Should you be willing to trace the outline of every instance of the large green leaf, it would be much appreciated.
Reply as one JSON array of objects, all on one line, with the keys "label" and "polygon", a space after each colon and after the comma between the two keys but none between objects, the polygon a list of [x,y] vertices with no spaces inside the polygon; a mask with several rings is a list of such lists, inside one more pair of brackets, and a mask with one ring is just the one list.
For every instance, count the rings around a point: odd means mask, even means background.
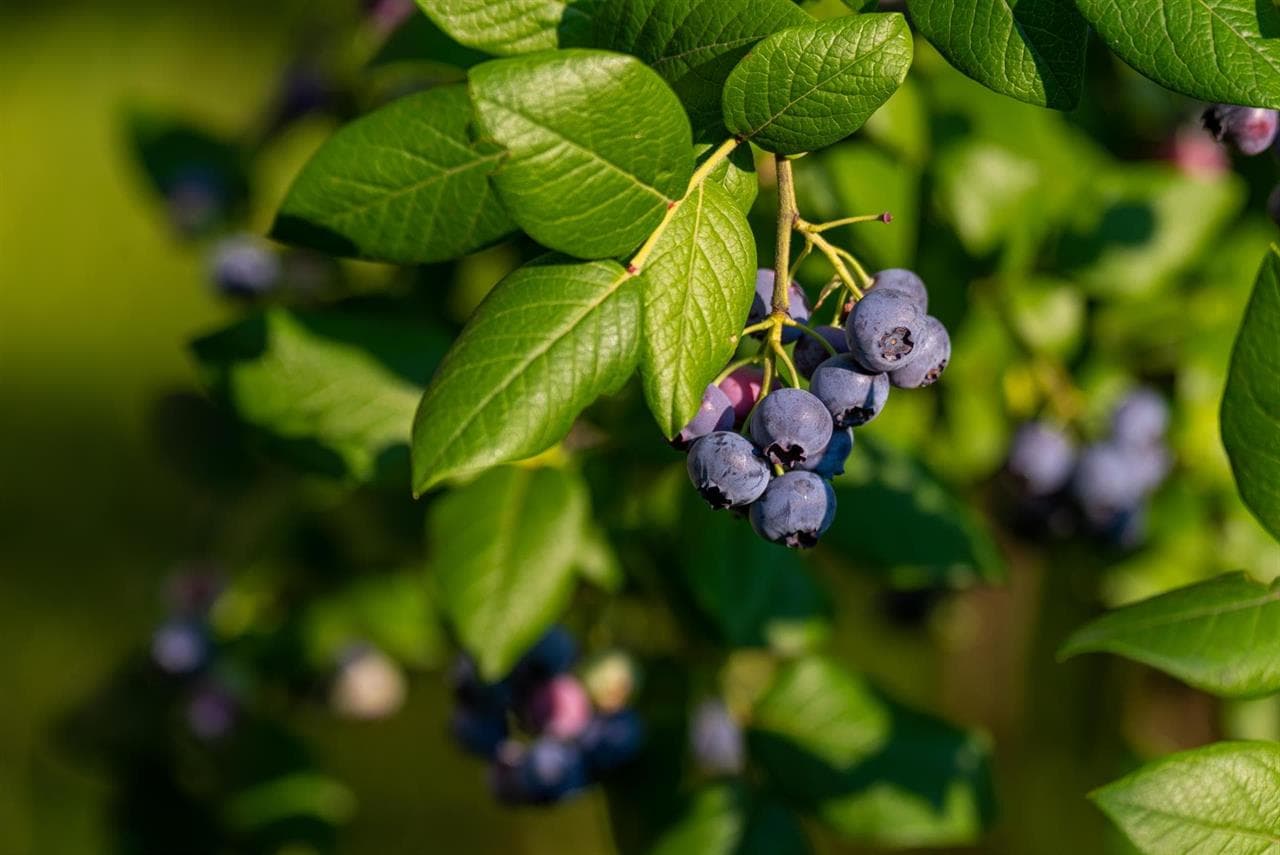
[{"label": "large green leaf", "polygon": [[640,295],[634,279],[616,262],[571,263],[551,256],[521,267],[499,283],[480,305],[446,357],[420,403],[413,426],[413,485],[418,494],[450,477],[538,453],[563,438],[580,411],[600,395],[617,389],[634,370],[639,350]]},{"label": "large green leaf", "polygon": [[418,4],[441,29],[459,43],[494,54],[504,55],[586,44],[591,28],[591,18],[599,0],[437,0],[418,0]]},{"label": "large green leaf", "polygon": [[601,51],[564,50],[484,63],[471,70],[471,93],[481,131],[508,149],[509,156],[493,178],[502,199],[516,222],[538,241],[551,248],[584,258],[617,257],[635,248],[657,227],[669,205],[684,195],[694,166],[689,121],[674,93],[657,74],[633,57]]},{"label": "large green leaf", "polygon": [[1273,246],[1262,264],[1242,326],[1237,337],[1221,413],[1222,435],[1242,497],[1253,512],[1274,537],[1280,540],[1280,346],[1280,250]]},{"label": "large green leaf", "polygon": [[488,178],[504,156],[499,147],[470,140],[472,113],[465,86],[456,85],[408,95],[342,128],[321,147],[293,184],[279,212],[272,233],[274,238],[331,253],[405,264],[415,264],[450,259],[482,247],[514,229],[514,224],[496,197]]},{"label": "large green leaf", "polygon": [[377,477],[403,484],[410,427],[417,398],[447,344],[445,337],[427,326],[373,314],[325,312],[297,313],[277,308],[253,316],[225,330],[195,341],[192,346],[207,383],[235,412],[240,419],[269,438],[276,448],[307,467],[335,477],[365,481]]},{"label": "large green leaf", "polygon": [[855,132],[893,93],[905,78],[912,60],[911,32],[900,14],[868,14],[835,19],[786,29],[760,42],[735,68],[725,83],[723,101],[725,123],[730,131],[773,153],[792,154],[823,148]]},{"label": "large green leaf", "polygon": [[1075,0],[1078,7],[1109,47],[1134,68],[1172,90],[1204,100],[1280,109],[1280,7],[1270,0]]},{"label": "large green leaf", "polygon": [[500,679],[559,616],[569,599],[575,578],[575,562],[587,512],[587,490],[580,477],[562,470],[500,467],[440,499],[431,509],[428,524],[432,568],[439,585],[442,606],[452,622],[464,647],[474,656],[484,679]]},{"label": "large green leaf", "polygon": [[975,843],[991,816],[991,789],[985,745],[976,736],[884,700],[860,680],[826,659],[806,659],[786,667],[757,707],[750,735],[752,754],[764,767],[774,784],[797,803],[813,809],[830,826],[848,839],[883,846],[943,846]]},{"label": "large green leaf", "polygon": [[694,793],[687,806],[686,811],[662,831],[648,855],[804,855],[811,850],[797,818],[782,805],[754,797],[736,784],[723,783],[706,787]]},{"label": "large green leaf", "polygon": [[634,54],[654,68],[672,87],[688,110],[695,131],[705,135],[723,127],[721,96],[724,82],[740,59],[759,40],[779,30],[812,20],[790,0],[615,0],[604,5],[595,19],[595,45]]},{"label": "large green leaf", "polygon": [[756,253],[751,229],[743,213],[720,185],[704,181],[682,202],[655,245],[641,276],[643,296],[643,339],[641,363],[646,400],[665,436],[672,437],[696,414],[704,390],[734,353],[754,292]]},{"label": "large green leaf", "polygon": [[1088,26],[1070,0],[907,0],[913,23],[958,69],[997,92],[1030,103],[1062,110],[1074,109],[1082,93]]},{"label": "large green leaf", "polygon": [[[720,184],[741,211],[745,214],[749,214],[758,194],[759,185],[756,173],[753,153],[750,146],[738,146],[728,157],[710,171],[707,180]],[[711,154],[712,146],[700,143],[695,149],[699,164]]]},{"label": "large green leaf", "polygon": [[1143,855],[1263,855],[1280,849],[1280,745],[1267,742],[1222,742],[1162,759],[1092,793],[1090,797],[1118,825]]},{"label": "large green leaf", "polygon": [[1192,585],[1110,612],[1074,633],[1059,653],[1064,658],[1088,652],[1107,652],[1119,654],[1163,670],[1198,688],[1225,697],[1248,697],[1280,691],[1280,585],[1265,586],[1238,572]]}]

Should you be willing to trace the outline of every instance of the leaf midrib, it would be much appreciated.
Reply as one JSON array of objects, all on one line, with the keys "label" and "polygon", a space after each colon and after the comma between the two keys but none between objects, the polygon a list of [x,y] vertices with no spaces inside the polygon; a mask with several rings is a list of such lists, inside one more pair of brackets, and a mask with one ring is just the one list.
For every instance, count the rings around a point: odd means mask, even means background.
[{"label": "leaf midrib", "polygon": [[[1169,615],[1156,616],[1140,621],[1125,624],[1122,628],[1125,632],[1136,631],[1145,631],[1164,628],[1183,622],[1210,617],[1218,617],[1261,606],[1280,600],[1280,589],[1268,592],[1252,600],[1238,602],[1223,606],[1208,607]],[[1090,643],[1104,643],[1108,641],[1108,636],[1102,636]]]}]

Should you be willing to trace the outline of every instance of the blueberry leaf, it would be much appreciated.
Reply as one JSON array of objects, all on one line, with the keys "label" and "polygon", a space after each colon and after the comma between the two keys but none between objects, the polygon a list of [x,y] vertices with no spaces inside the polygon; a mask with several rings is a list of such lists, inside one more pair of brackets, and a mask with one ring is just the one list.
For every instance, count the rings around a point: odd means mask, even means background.
[{"label": "blueberry leaf", "polygon": [[470,90],[482,134],[506,148],[509,155],[493,178],[501,198],[518,225],[547,247],[584,258],[621,256],[638,246],[660,223],[669,204],[684,194],[694,166],[689,122],[675,95],[657,74],[632,57],[602,51],[563,50],[488,62],[471,69]]},{"label": "blueberry leaf", "polygon": [[268,439],[272,447],[307,468],[347,481],[390,480],[403,484],[410,427],[417,399],[447,343],[443,335],[421,325],[383,316],[327,312],[296,313],[277,308],[253,316],[225,330],[196,340],[191,346],[206,382],[242,421]]},{"label": "blueberry leaf", "polygon": [[595,17],[595,46],[631,53],[646,62],[668,82],[684,104],[696,133],[702,138],[723,137],[721,94],[725,81],[736,64],[759,40],[779,30],[811,21],[809,16],[789,0],[615,0],[604,5]]},{"label": "blueberry leaf", "polygon": [[684,200],[657,241],[640,278],[643,295],[643,338],[641,364],[646,400],[665,436],[672,437],[696,414],[704,390],[732,355],[752,301],[756,263],[754,239],[744,214],[719,184],[704,181]]},{"label": "blueberry leaf", "polygon": [[1222,742],[1163,758],[1093,792],[1089,797],[1129,838],[1143,855],[1184,855],[1195,852],[1234,854],[1269,852],[1280,837],[1280,813],[1275,810],[1276,793],[1280,791],[1280,745],[1268,742]]},{"label": "blueberry leaf", "polygon": [[1202,100],[1280,109],[1280,7],[1270,0],[1076,0],[1077,7],[1111,50],[1138,71],[1170,89]]},{"label": "blueberry leaf", "polygon": [[340,129],[311,159],[293,184],[276,218],[273,238],[333,254],[405,264],[426,263],[454,258],[485,246],[516,228],[497,198],[488,178],[501,161],[504,152],[492,143],[474,142],[469,135],[472,113],[465,86],[456,85],[408,95]]},{"label": "blueberry leaf", "polygon": [[793,154],[823,148],[855,132],[903,83],[912,60],[912,34],[900,14],[869,14],[839,18],[790,28],[764,39],[737,65],[725,83],[722,105],[727,129],[772,153]]},{"label": "blueberry leaf", "polygon": [[420,494],[447,478],[539,453],[564,437],[578,413],[599,396],[616,389],[632,374],[637,361],[640,300],[634,279],[616,262],[573,263],[549,256],[519,268],[499,283],[480,305],[442,363],[420,403],[413,425],[413,487]]},{"label": "blueberry leaf", "polygon": [[915,27],[959,70],[997,92],[1029,103],[1064,110],[1074,109],[1082,94],[1088,26],[1070,0],[907,0]]},{"label": "blueberry leaf", "polygon": [[506,55],[586,44],[591,27],[591,18],[601,0],[489,0],[418,0],[418,4],[437,26],[460,44],[498,55]]},{"label": "blueberry leaf", "polygon": [[1222,435],[1241,495],[1252,512],[1274,537],[1280,540],[1280,356],[1275,345],[1280,339],[1280,248],[1273,246],[1262,264],[1251,299],[1237,337],[1221,411]]},{"label": "blueberry leaf", "polygon": [[[731,155],[710,171],[707,180],[720,184],[743,214],[749,214],[757,196],[759,187],[755,167],[753,154],[750,146],[738,146]],[[709,145],[700,145],[695,147],[699,164],[712,151]]]},{"label": "blueberry leaf", "polygon": [[503,678],[520,656],[553,624],[569,601],[575,578],[575,562],[588,508],[587,489],[579,476],[558,469],[499,467],[443,497],[430,510],[427,533],[434,552],[431,565],[440,590],[442,606],[467,651],[473,655],[485,680]]},{"label": "blueberry leaf", "polygon": [[1280,663],[1275,654],[1280,648],[1280,587],[1259,584],[1242,573],[1234,573],[1182,588],[1109,612],[1073,634],[1059,651],[1061,659],[1089,652],[1111,652],[1142,662],[1172,675],[1199,689],[1224,697],[1249,697],[1280,691]]},{"label": "blueberry leaf", "polygon": [[732,783],[720,783],[704,787],[692,794],[682,815],[664,829],[647,855],[807,855],[811,850],[802,827],[794,814],[782,805],[746,791],[742,786]]}]

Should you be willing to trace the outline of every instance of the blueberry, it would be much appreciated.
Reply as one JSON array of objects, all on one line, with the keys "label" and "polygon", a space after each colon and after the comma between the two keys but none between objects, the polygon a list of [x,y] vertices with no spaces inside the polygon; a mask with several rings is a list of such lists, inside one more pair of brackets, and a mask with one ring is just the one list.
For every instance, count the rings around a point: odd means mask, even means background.
[{"label": "blueberry", "polygon": [[554,626],[546,632],[532,648],[524,654],[516,668],[522,675],[540,678],[547,678],[568,671],[576,662],[578,655],[578,646],[572,635],[562,627]]},{"label": "blueberry", "polygon": [[259,296],[268,292],[278,284],[281,274],[281,262],[273,250],[263,242],[251,235],[237,235],[219,242],[212,250],[210,264],[213,281],[220,291],[227,296],[246,298]]},{"label": "blueberry", "polygon": [[239,715],[239,704],[237,699],[227,686],[211,682],[196,689],[187,704],[186,713],[187,724],[197,738],[207,741],[216,740],[228,734],[235,725]]},{"label": "blueberry", "polygon": [[580,740],[590,772],[594,775],[609,772],[627,763],[639,752],[644,740],[644,728],[640,717],[634,710],[625,709],[608,715],[598,715],[588,726]]},{"label": "blueberry", "polygon": [[1072,490],[1086,517],[1094,524],[1111,519],[1116,514],[1134,508],[1148,489],[1146,476],[1139,467],[1133,467],[1133,455],[1130,449],[1114,443],[1100,443],[1088,447],[1081,455],[1072,482]]},{"label": "blueberry", "polygon": [[887,374],[868,372],[851,353],[830,358],[822,363],[814,373],[810,385],[810,392],[820,400],[831,415],[835,426],[841,428],[861,426],[873,420],[883,409],[889,393],[890,379]]},{"label": "blueberry", "polygon": [[889,380],[895,387],[911,389],[927,387],[937,381],[945,370],[949,362],[951,354],[951,344],[948,332],[943,324],[932,316],[926,316],[909,364],[889,372]]},{"label": "blueberry", "polygon": [[[776,275],[774,270],[769,268],[760,268],[757,272],[755,296],[747,319],[747,326],[762,322],[772,311],[772,297]],[[789,306],[788,313],[791,318],[801,323],[807,323],[811,312],[807,296],[797,281],[792,280],[789,287]],[[794,342],[801,334],[798,329],[791,327],[784,327],[782,334],[782,343]]]},{"label": "blueberry", "polygon": [[152,637],[151,651],[152,659],[160,669],[170,674],[179,675],[191,674],[207,663],[209,656],[209,643],[203,627],[195,622],[181,619],[169,620],[157,628]]},{"label": "blueberry", "polygon": [[572,740],[580,735],[592,718],[592,705],[585,689],[575,676],[562,673],[538,686],[529,697],[523,717],[533,732],[554,737],[563,740]]},{"label": "blueberry", "polygon": [[734,410],[736,427],[742,425],[759,399],[763,383],[763,370],[753,366],[745,366],[732,372],[720,383],[720,387],[726,394]]},{"label": "blueberry", "polygon": [[502,711],[508,703],[510,696],[510,688],[505,682],[487,683],[481,679],[474,661],[468,656],[462,655],[456,659],[450,673],[450,679],[455,702],[474,711]]},{"label": "blueberry", "polygon": [[510,739],[501,743],[496,750],[489,769],[490,786],[496,799],[503,804],[516,805],[529,803],[533,799],[526,786],[522,772],[527,751],[523,743]]},{"label": "blueberry", "polygon": [[745,764],[745,748],[742,730],[725,705],[720,700],[709,700],[700,704],[694,711],[690,729],[690,739],[694,757],[700,769],[709,775],[735,775],[741,772]]},{"label": "blueberry", "polygon": [[1157,443],[1143,446],[1130,446],[1126,448],[1129,455],[1128,467],[1131,475],[1144,496],[1151,494],[1161,485],[1168,476],[1171,466],[1170,456],[1164,447]]},{"label": "blueberry", "polygon": [[478,756],[489,758],[495,757],[499,747],[508,737],[508,726],[506,716],[502,711],[486,710],[473,710],[466,707],[458,707],[453,713],[450,724],[452,735],[459,745],[467,751]]},{"label": "blueberry", "polygon": [[[818,366],[832,355],[814,336],[804,334],[796,344],[793,353],[793,360],[797,370],[802,377],[809,380]],[[843,329],[835,326],[819,326],[813,330],[834,348],[836,354],[848,352],[847,340]]]},{"label": "blueberry", "polygon": [[540,737],[532,742],[524,753],[520,766],[520,780],[523,788],[533,803],[548,804],[558,801],[585,788],[588,782],[586,766],[583,751],[578,745],[547,737]]},{"label": "blueberry", "polygon": [[1162,441],[1169,424],[1169,410],[1163,398],[1151,388],[1140,388],[1124,397],[1113,412],[1111,426],[1112,438],[1123,444],[1137,446],[1153,445]]},{"label": "blueberry", "polygon": [[844,474],[846,461],[853,448],[854,442],[853,431],[847,430],[838,430],[834,433],[827,447],[817,461],[803,467],[808,471],[813,472],[821,477],[829,479]]},{"label": "blueberry", "polygon": [[1024,424],[1016,433],[1011,446],[1007,465],[1008,471],[1017,479],[1022,490],[1029,496],[1048,496],[1061,490],[1071,478],[1076,462],[1076,452],[1074,444],[1064,432],[1046,423],[1037,421]]},{"label": "blueberry", "polygon": [[846,333],[849,349],[864,367],[874,372],[885,372],[907,367],[916,355],[916,344],[924,325],[925,318],[910,297],[898,291],[873,289],[856,304],[846,323]]},{"label": "blueberry", "polygon": [[735,409],[729,397],[718,385],[708,385],[704,391],[698,413],[670,442],[674,447],[681,450],[687,450],[694,441],[712,432],[732,429],[735,421]]},{"label": "blueberry", "polygon": [[825,405],[814,395],[804,390],[785,388],[766,396],[760,403],[751,419],[750,430],[752,438],[769,461],[787,468],[796,468],[818,458],[829,442],[833,431],[832,419]]},{"label": "blueberry", "polygon": [[1217,104],[1207,108],[1202,117],[1203,125],[1218,141],[1232,145],[1243,154],[1251,156],[1261,154],[1276,140],[1280,122],[1280,114],[1273,110],[1222,104]]},{"label": "blueberry", "polygon": [[767,540],[794,548],[808,548],[814,546],[833,521],[836,508],[836,497],[830,484],[815,473],[794,470],[773,480],[761,499],[750,507],[750,521],[755,531]]},{"label": "blueberry", "polygon": [[898,268],[892,268],[878,272],[873,279],[873,289],[884,291],[896,291],[904,294],[910,298],[922,314],[927,313],[928,309],[928,293],[924,282],[916,273],[910,270]]},{"label": "blueberry", "polygon": [[746,505],[756,500],[764,491],[770,479],[770,469],[750,441],[738,434],[726,431],[717,431],[695,442],[690,451],[687,461],[687,469],[694,486],[711,507],[718,510]]}]

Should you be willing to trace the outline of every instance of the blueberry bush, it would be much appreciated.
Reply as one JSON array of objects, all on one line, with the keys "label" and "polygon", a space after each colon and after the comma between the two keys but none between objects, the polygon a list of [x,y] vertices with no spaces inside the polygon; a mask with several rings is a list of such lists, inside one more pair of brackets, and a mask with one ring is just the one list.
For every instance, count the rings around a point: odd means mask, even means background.
[{"label": "blueberry bush", "polygon": [[[1266,0],[493,0],[376,0],[329,49],[298,61],[250,131],[227,139],[158,110],[133,108],[127,124],[134,153],[176,236],[207,253],[208,282],[241,316],[190,346],[211,397],[180,400],[176,430],[208,437],[182,470],[211,486],[217,523],[235,547],[177,574],[147,660],[125,668],[107,694],[148,699],[157,720],[178,709],[188,729],[138,763],[136,751],[105,752],[134,780],[159,779],[210,852],[331,848],[354,799],[282,721],[291,704],[320,700],[338,717],[378,721],[396,711],[417,671],[452,686],[451,735],[506,806],[551,805],[602,789],[614,846],[623,854],[809,853],[834,841],[887,848],[1015,845],[1006,824],[1034,797],[1002,785],[1001,733],[979,715],[941,716],[837,643],[866,602],[898,628],[857,635],[863,647],[928,635],[940,612],[1037,571],[1044,598],[1036,628],[1034,670],[1081,668],[1078,655],[1108,652],[1146,667],[1115,665],[1028,713],[1117,734],[1142,710],[1089,700],[1162,672],[1189,697],[1216,697],[1222,723],[1192,745],[1133,740],[1098,763],[1086,737],[1064,801],[1092,802],[1111,822],[1106,851],[1166,854],[1271,852],[1280,829],[1280,716],[1258,699],[1280,692],[1280,248],[1273,245],[1280,72],[1280,7]],[[316,119],[335,129],[275,195],[255,182],[273,141]],[[143,735],[84,714],[71,723],[95,745],[131,745]],[[293,745],[270,769],[248,761],[264,739]],[[248,228],[264,197],[275,206],[269,231]],[[194,761],[205,771],[196,785],[178,771]]]}]

